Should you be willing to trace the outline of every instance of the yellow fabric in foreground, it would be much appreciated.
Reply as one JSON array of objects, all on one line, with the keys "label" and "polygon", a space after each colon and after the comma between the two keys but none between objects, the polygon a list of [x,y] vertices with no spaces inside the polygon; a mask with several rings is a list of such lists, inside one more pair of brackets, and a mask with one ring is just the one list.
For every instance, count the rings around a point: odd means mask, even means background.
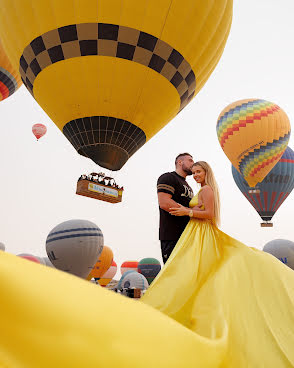
[{"label": "yellow fabric in foreground", "polygon": [[170,259],[144,297],[142,302],[127,298],[71,275],[5,253],[0,251],[1,302],[0,307],[0,368],[67,367],[164,368],[231,368],[292,367],[294,363],[294,272],[273,257],[248,247],[224,234],[208,221],[198,221],[194,218],[188,224]]},{"label": "yellow fabric in foreground", "polygon": [[[277,259],[270,255],[253,248],[248,247],[219,230],[210,220],[191,219],[161,273],[153,282],[142,300],[187,327],[197,335],[207,338],[210,342],[211,349],[209,355],[215,352],[214,342],[216,337],[226,343],[226,352],[214,367],[259,368],[264,367],[269,368],[294,367],[294,272]],[[194,367],[206,367],[206,360],[197,359]],[[197,194],[190,203],[191,208],[197,204]]]}]

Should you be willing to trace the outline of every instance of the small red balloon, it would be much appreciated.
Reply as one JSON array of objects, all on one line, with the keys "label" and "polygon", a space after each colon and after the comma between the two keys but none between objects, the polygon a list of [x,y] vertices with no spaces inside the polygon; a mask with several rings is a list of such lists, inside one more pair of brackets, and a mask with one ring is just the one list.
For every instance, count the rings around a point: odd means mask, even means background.
[{"label": "small red balloon", "polygon": [[32,131],[35,136],[37,139],[37,140],[46,134],[47,130],[46,126],[42,124],[34,124],[32,128]]}]

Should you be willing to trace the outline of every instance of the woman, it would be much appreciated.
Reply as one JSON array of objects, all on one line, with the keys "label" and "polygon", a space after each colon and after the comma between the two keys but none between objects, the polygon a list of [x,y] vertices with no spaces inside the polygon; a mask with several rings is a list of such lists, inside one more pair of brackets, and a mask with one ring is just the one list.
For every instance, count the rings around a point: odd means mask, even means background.
[{"label": "woman", "polygon": [[[170,214],[176,216],[190,216],[191,218],[168,261],[159,276],[155,279],[143,298],[142,301],[158,309],[196,333],[200,340],[206,338],[206,344],[211,347],[211,354],[218,354],[218,367],[294,367],[294,272],[272,256],[256,249],[250,248],[229,236],[218,229],[220,207],[218,189],[212,170],[206,162],[200,161],[194,164],[192,170],[194,178],[201,188],[197,195],[190,201],[190,209],[182,206],[170,208]],[[206,361],[198,361],[205,366]]]}]

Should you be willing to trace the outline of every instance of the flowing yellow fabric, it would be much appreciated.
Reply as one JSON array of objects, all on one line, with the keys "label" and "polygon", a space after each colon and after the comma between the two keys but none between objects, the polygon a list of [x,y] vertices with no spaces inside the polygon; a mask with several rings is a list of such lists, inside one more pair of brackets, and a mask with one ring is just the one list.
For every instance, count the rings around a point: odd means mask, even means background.
[{"label": "flowing yellow fabric", "polygon": [[[253,248],[248,247],[219,230],[211,221],[192,218],[189,222],[166,265],[143,297],[143,301],[171,317],[197,334],[210,340],[211,354],[215,352],[214,341],[216,336],[226,343],[226,351],[224,357],[214,367],[236,367],[241,368],[265,367],[294,367],[294,272],[277,259],[270,255]],[[195,366],[206,367],[206,360],[196,359]],[[190,208],[198,204],[198,194],[190,201]]]},{"label": "flowing yellow fabric", "polygon": [[[172,255],[141,301],[130,299],[66,273],[1,252],[0,257],[1,298],[0,311],[0,367],[10,368],[71,367],[160,368],[269,368],[292,367],[294,363],[294,272],[270,255],[247,247],[222,232],[211,222],[192,219],[187,226]],[[197,202],[197,196],[190,202],[193,207]]]}]

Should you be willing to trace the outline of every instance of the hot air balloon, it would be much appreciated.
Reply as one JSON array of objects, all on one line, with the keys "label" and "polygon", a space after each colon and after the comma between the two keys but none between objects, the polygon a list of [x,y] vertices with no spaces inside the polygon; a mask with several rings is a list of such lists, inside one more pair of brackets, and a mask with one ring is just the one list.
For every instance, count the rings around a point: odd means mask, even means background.
[{"label": "hot air balloon", "polygon": [[1,251],[5,251],[5,246],[1,241],[0,243],[0,249]]},{"label": "hot air balloon", "polygon": [[221,113],[218,119],[217,126],[217,133],[220,145],[227,156],[233,165],[245,179],[250,187],[254,187],[258,183],[260,183],[280,159],[287,147],[290,136],[290,123],[286,114],[279,106],[274,103],[259,99],[248,99],[235,102],[226,107]]},{"label": "hot air balloon", "polygon": [[4,50],[3,46],[0,40],[0,101],[1,101],[12,95],[20,86],[22,84],[20,76],[18,71],[19,67],[17,66],[14,68],[11,64]]},{"label": "hot air balloon", "polygon": [[210,2],[199,0],[181,0],[154,2],[130,1],[104,1],[90,0],[86,2],[73,0],[25,0],[0,0],[0,36],[4,41],[13,64],[19,70],[25,85],[29,91],[80,154],[89,158],[99,165],[112,170],[119,170],[138,149],[161,129],[189,103],[202,87],[216,66],[224,49],[231,25],[233,0],[221,0]]},{"label": "hot air balloon", "polygon": [[145,258],[141,260],[140,260],[138,264],[138,272],[145,276],[150,286],[151,283],[160,271],[161,269],[161,265],[159,261],[157,259],[153,258]]},{"label": "hot air balloon", "polygon": [[48,257],[43,257],[44,262],[46,266],[48,266],[52,268],[55,268],[53,264],[51,262]]},{"label": "hot air balloon", "polygon": [[39,258],[39,257],[27,254],[19,254],[18,256],[24,259],[26,259],[33,262],[40,264],[42,264]]},{"label": "hot air balloon", "polygon": [[232,172],[235,183],[243,194],[248,200],[265,222],[260,225],[264,227],[273,226],[269,222],[272,218],[278,209],[294,188],[294,151],[289,147],[287,147],[283,155],[278,162],[265,178],[254,188],[249,187],[247,183],[240,173],[232,166]]},{"label": "hot air balloon", "polygon": [[34,124],[32,128],[32,131],[33,133],[37,139],[38,140],[43,136],[46,134],[47,130],[46,126],[42,124]]},{"label": "hot air balloon", "polygon": [[140,289],[141,290],[146,290],[149,286],[148,282],[145,277],[141,274],[135,271],[131,270],[129,270],[124,273],[119,281],[118,286],[117,284],[117,289],[132,288]]},{"label": "hot air balloon", "polygon": [[263,251],[264,251],[271,254],[277,258],[282,262],[293,270],[294,270],[294,242],[289,240],[283,239],[276,239],[271,241],[270,241],[264,245]]},{"label": "hot air balloon", "polygon": [[102,252],[90,273],[87,279],[91,279],[94,278],[97,282],[101,277],[108,269],[111,265],[113,258],[113,254],[112,249],[104,245]]},{"label": "hot air balloon", "polygon": [[126,261],[122,263],[121,266],[120,271],[121,269],[121,275],[122,275],[127,271],[131,270],[134,271],[138,271],[138,261]]},{"label": "hot air balloon", "polygon": [[103,287],[104,287],[109,284],[110,280],[111,281],[115,275],[117,271],[117,265],[115,261],[113,260],[110,267],[109,268],[102,276],[98,281],[99,284]]},{"label": "hot air balloon", "polygon": [[80,277],[85,278],[89,275],[90,270],[93,268],[103,249],[103,235],[99,227],[90,221],[76,219],[63,222],[52,229],[48,235],[46,241],[46,248],[47,254],[50,260],[57,269],[67,272]]}]

